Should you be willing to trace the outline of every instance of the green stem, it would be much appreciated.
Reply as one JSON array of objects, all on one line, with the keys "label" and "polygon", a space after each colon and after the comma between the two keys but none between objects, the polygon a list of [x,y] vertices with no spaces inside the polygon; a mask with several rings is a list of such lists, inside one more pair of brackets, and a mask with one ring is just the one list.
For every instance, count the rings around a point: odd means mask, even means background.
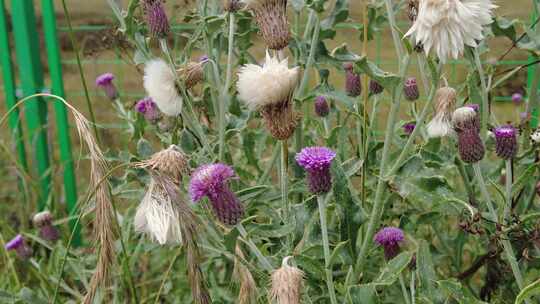
[{"label": "green stem", "polygon": [[388,19],[391,30],[394,46],[396,50],[397,56],[398,60],[399,59],[403,58],[403,48],[400,41],[399,34],[396,29],[396,23],[393,9],[391,0],[385,0],[387,15],[388,15]]},{"label": "green stem", "polygon": [[478,48],[474,48],[474,54],[475,64],[478,71],[481,83],[482,110],[481,121],[481,134],[483,138],[487,133],[487,127],[489,119],[489,102],[487,94],[487,87],[485,78],[485,74],[483,69],[478,50]]},{"label": "green stem", "polygon": [[[513,250],[511,243],[507,240],[505,235],[502,235],[502,242],[505,254],[517,284],[520,290],[524,288],[523,278],[516,259]],[[473,166],[476,177],[483,197],[488,207],[491,216],[496,223],[499,223],[497,214],[491,202],[491,198],[484,180],[479,163],[474,163]],[[527,299],[525,302],[529,303]],[[510,189],[511,192],[511,186]]]},{"label": "green stem", "polygon": [[181,245],[178,249],[178,250],[170,264],[163,278],[159,288],[157,294],[155,298],[154,304],[158,304],[160,301],[160,297],[165,284],[176,261],[181,254],[183,248]]},{"label": "green stem", "polygon": [[269,272],[272,272],[274,268],[273,267],[272,265],[268,260],[261,252],[248,236],[247,232],[244,227],[242,223],[238,223],[236,227],[242,237],[248,246],[255,255],[259,261],[259,262],[263,268]]},{"label": "green stem", "polygon": [[322,195],[318,195],[317,198],[319,213],[320,217],[321,233],[322,235],[325,265],[326,281],[330,297],[330,302],[333,304],[337,304],[337,302],[333,280],[333,276],[331,267],[330,262],[330,250],[329,243],[327,226],[326,221],[326,209],[324,197]]},{"label": "green stem", "polygon": [[76,56],[76,58],[79,74],[84,91],[86,103],[89,112],[90,120],[92,123],[92,127],[98,144],[100,143],[100,139],[96,124],[95,118],[92,105],[89,94],[86,80],[81,63],[81,59],[79,51],[78,46],[75,41],[75,38],[73,34],[71,19],[65,0],[62,0],[62,5],[67,24],[69,31],[69,38]]},{"label": "green stem", "polygon": [[504,209],[503,218],[503,222],[507,220],[510,220],[510,216],[512,205],[512,184],[513,180],[512,163],[512,159],[509,159],[505,160],[505,173],[506,177],[505,184],[505,197],[506,201]]},{"label": "green stem", "polygon": [[[13,263],[13,261],[7,252],[7,250],[3,250],[5,256],[8,262],[9,267],[16,283],[17,288],[20,289],[21,285],[18,275],[18,274]],[[5,248],[5,241],[3,237],[2,233],[0,233],[0,240],[2,248]]]},{"label": "green stem", "polygon": [[[381,178],[379,178],[376,189],[375,196],[375,200],[369,219],[369,221],[366,232],[363,238],[361,249],[355,266],[357,277],[360,275],[364,260],[367,256],[367,252],[371,244],[375,229],[378,225],[384,208],[384,203],[383,198],[386,181]],[[401,81],[397,88],[394,89],[393,96],[393,100],[387,122],[383,149],[379,171],[379,177],[385,176],[385,170],[388,160],[390,147],[392,142],[392,138],[394,134],[393,130],[398,117],[402,94],[403,88],[403,81]],[[400,73],[401,79],[403,79],[410,61],[410,56],[407,54],[402,63]]]},{"label": "green stem", "polygon": [[455,163],[461,176],[463,180],[463,183],[467,193],[469,200],[473,198],[474,196],[474,192],[472,188],[470,180],[462,160],[458,157],[456,155],[456,158]]},{"label": "green stem", "polygon": [[[222,92],[222,97],[228,96],[228,93],[231,82],[232,76],[232,65],[234,45],[235,23],[235,13],[229,13],[229,26],[228,49],[227,62],[226,77]],[[222,98],[219,102],[219,125],[218,129],[219,135],[219,160],[222,161],[224,160],[225,141],[225,101],[230,100],[227,98]]]},{"label": "green stem", "polygon": [[282,204],[282,208],[284,208],[284,220],[286,224],[291,224],[291,217],[290,204],[288,198],[288,147],[287,140],[281,140],[281,151],[280,180],[281,196]]},{"label": "green stem", "polygon": [[400,283],[403,296],[404,299],[406,304],[410,304],[410,301],[409,296],[407,291],[403,274],[403,272],[402,271],[399,275],[399,281]]},{"label": "green stem", "polygon": [[416,272],[417,271],[413,270],[411,272],[411,280],[410,284],[411,296],[411,304],[415,304],[415,278]]}]

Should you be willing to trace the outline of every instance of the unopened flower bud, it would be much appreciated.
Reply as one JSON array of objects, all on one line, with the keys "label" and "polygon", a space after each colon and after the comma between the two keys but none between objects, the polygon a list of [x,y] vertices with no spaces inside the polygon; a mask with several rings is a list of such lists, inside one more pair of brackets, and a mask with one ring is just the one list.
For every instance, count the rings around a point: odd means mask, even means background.
[{"label": "unopened flower bud", "polygon": [[355,72],[353,68],[353,63],[349,62],[342,64],[346,74],[345,85],[345,89],[347,94],[352,97],[356,97],[360,95],[362,91],[361,79],[360,75]]},{"label": "unopened flower bud", "polygon": [[170,27],[166,13],[163,4],[162,0],[143,0],[142,3],[143,11],[144,9],[145,18],[149,31],[152,37],[159,38],[164,38],[168,35],[170,31]]},{"label": "unopened flower bud", "polygon": [[329,110],[329,105],[325,97],[323,96],[317,96],[315,102],[315,110],[316,114],[320,117],[325,117],[329,114],[330,108]]},{"label": "unopened flower bud", "polygon": [[517,135],[517,130],[513,126],[509,125],[505,126],[502,126],[495,129],[494,131],[496,146],[495,144],[496,149],[496,153],[500,158],[505,159],[510,159],[516,156],[518,150]]},{"label": "unopened flower bud", "polygon": [[369,90],[370,94],[375,95],[377,95],[383,92],[384,88],[380,83],[373,79],[371,79],[369,83]]},{"label": "unopened flower bud", "polygon": [[48,211],[43,211],[34,215],[33,219],[33,223],[35,227],[39,229],[39,233],[40,237],[46,240],[53,242],[59,239],[60,235],[58,229],[53,225],[52,220],[52,214]]},{"label": "unopened flower bud", "polygon": [[408,136],[412,134],[416,126],[416,124],[414,123],[407,123],[403,125],[403,130],[406,135],[408,135]]},{"label": "unopened flower bud", "polygon": [[419,96],[419,91],[416,78],[415,77],[411,77],[406,80],[404,87],[404,94],[407,100],[411,101],[415,101],[418,100]]},{"label": "unopened flower bud", "polygon": [[454,129],[458,136],[458,149],[462,160],[467,163],[475,163],[481,160],[485,153],[484,145],[479,135],[479,131],[480,131],[478,115],[476,111],[470,107],[466,106],[457,109],[453,114],[452,118],[452,122]]}]

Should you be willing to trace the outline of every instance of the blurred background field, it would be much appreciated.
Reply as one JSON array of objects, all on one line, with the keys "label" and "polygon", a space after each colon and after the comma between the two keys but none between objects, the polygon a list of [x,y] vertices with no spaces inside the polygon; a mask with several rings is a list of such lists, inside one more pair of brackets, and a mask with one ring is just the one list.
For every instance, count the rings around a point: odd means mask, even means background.
[{"label": "blurred background field", "polygon": [[[115,151],[127,144],[129,138],[123,138],[121,130],[115,129],[116,114],[112,109],[112,105],[93,84],[96,76],[106,72],[111,72],[117,76],[116,84],[119,88],[125,104],[130,105],[143,96],[141,68],[130,63],[130,53],[120,48],[115,33],[115,20],[106,0],[65,0],[73,22],[75,38],[82,55],[84,74],[89,87],[91,100],[98,124],[108,127],[100,129],[104,150]],[[62,53],[64,83],[67,93],[67,100],[84,113],[88,114],[84,93],[71,42],[69,38],[66,20],[62,7],[62,1],[55,0],[59,41]],[[389,28],[385,25],[377,37],[368,43],[368,55],[371,60],[378,62],[382,69],[392,71],[396,70],[396,59]],[[510,19],[530,20],[532,8],[530,0],[496,1],[498,7],[496,14]],[[166,5],[172,23],[182,25],[185,17],[194,6],[193,0],[168,0]],[[349,49],[357,53],[361,52],[360,32],[344,29],[338,32],[336,39],[327,44],[329,50],[344,43],[348,44]],[[499,88],[494,96],[509,96],[515,92],[525,92],[527,78],[526,68]],[[513,43],[506,38],[493,38],[488,40],[489,51],[483,60],[497,60]],[[495,113],[500,121],[516,121],[521,111],[508,101],[495,102]],[[16,186],[16,177],[11,174],[9,161],[1,161],[4,176],[14,176],[6,182],[13,187],[0,187],[0,201],[10,202],[15,196],[11,190]],[[461,60],[448,66],[445,72],[451,85],[462,81],[465,74],[463,71],[468,68],[465,61]],[[362,1],[354,0],[350,3],[350,21],[361,22],[361,11]],[[515,49],[504,59],[508,61],[527,61],[528,53]],[[343,76],[341,72],[331,68],[331,84],[338,88],[343,87]],[[78,169],[79,184],[84,185],[88,175],[84,162],[80,162]],[[182,27],[178,27],[172,35],[179,44],[185,43]],[[405,32],[409,26],[404,12],[398,16],[401,31]],[[72,132],[75,159],[80,155],[78,137]],[[256,58],[262,58],[263,50],[260,43],[256,43],[253,52]],[[407,74],[419,77],[417,65],[412,63]],[[1,128],[0,135],[10,145],[7,128]],[[38,30],[41,30],[39,17],[40,11],[39,1],[35,1],[35,6],[38,17]],[[384,122],[385,115],[383,110],[376,121],[380,124]],[[3,82],[0,77],[0,95],[4,101]],[[5,104],[2,100],[0,104],[0,113],[6,113]],[[499,69],[504,70],[515,67],[515,65],[502,65]],[[43,52],[42,61],[47,73],[45,53]],[[128,0],[119,1],[125,8]],[[54,139],[53,125],[49,134]],[[316,75],[310,79],[315,86]],[[408,110],[405,105],[401,112]],[[301,16],[301,20],[305,20],[307,16]],[[300,21],[302,31],[304,22]]]}]

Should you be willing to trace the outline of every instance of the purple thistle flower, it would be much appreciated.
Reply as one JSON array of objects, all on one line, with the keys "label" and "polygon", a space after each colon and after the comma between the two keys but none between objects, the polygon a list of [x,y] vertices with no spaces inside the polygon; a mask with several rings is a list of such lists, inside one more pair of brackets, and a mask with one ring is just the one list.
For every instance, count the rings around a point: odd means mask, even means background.
[{"label": "purple thistle flower", "polygon": [[519,105],[522,103],[523,99],[523,95],[520,93],[514,93],[511,98],[514,104]]},{"label": "purple thistle flower", "polygon": [[237,177],[234,171],[230,166],[220,163],[199,166],[195,171],[192,176],[189,188],[191,199],[195,202],[199,202],[205,195],[210,201],[215,215],[221,222],[227,225],[236,225],[240,220],[244,213],[243,208],[238,198],[228,187],[228,180]]},{"label": "purple thistle flower", "polygon": [[495,128],[494,132],[496,145],[496,154],[501,158],[506,160],[512,158],[516,156],[518,150],[517,135],[517,131],[514,127],[510,125],[505,125],[507,126],[502,126]]},{"label": "purple thistle flower", "polygon": [[384,252],[386,260],[390,260],[399,254],[400,249],[399,244],[404,241],[404,234],[402,230],[398,228],[394,227],[385,227],[380,230],[376,233],[374,237],[374,241],[384,248]]},{"label": "purple thistle flower", "polygon": [[353,67],[353,63],[349,62],[343,63],[343,67],[346,73],[345,88],[347,94],[352,97],[356,97],[360,95],[362,91],[361,80],[361,79],[360,75],[354,72]]},{"label": "purple thistle flower", "polygon": [[415,101],[418,100],[419,96],[419,91],[416,78],[415,77],[411,77],[406,80],[404,87],[404,94],[407,100],[411,101]]},{"label": "purple thistle flower", "polygon": [[53,219],[51,213],[48,211],[44,211],[38,213],[34,215],[33,219],[33,223],[36,228],[39,228],[39,233],[40,237],[46,240],[53,242],[60,238],[60,234],[57,228],[53,225],[52,221]]},{"label": "purple thistle flower", "polygon": [[414,130],[416,126],[416,124],[414,123],[407,123],[403,125],[403,130],[406,135],[411,135]]},{"label": "purple thistle flower", "polygon": [[164,38],[169,34],[170,28],[168,20],[163,4],[162,0],[144,0],[142,4],[145,14],[146,21],[151,35],[156,38]]},{"label": "purple thistle flower", "polygon": [[479,112],[480,106],[477,104],[467,104],[463,106],[473,109],[477,114]]},{"label": "purple thistle flower", "polygon": [[32,255],[32,250],[30,246],[25,242],[24,237],[20,234],[16,235],[12,240],[5,244],[5,249],[9,251],[14,250],[16,251],[18,257],[24,260],[29,259]]},{"label": "purple thistle flower", "polygon": [[325,97],[323,96],[317,96],[315,100],[315,110],[316,114],[320,117],[325,117],[329,114],[330,108],[329,110],[329,105]]},{"label": "purple thistle flower", "polygon": [[377,95],[383,92],[384,88],[382,85],[375,80],[371,79],[369,83],[369,90],[370,94],[375,95]]},{"label": "purple thistle flower", "polygon": [[151,97],[146,97],[146,98],[139,100],[135,106],[136,111],[143,115],[144,116],[146,120],[150,121],[152,123],[156,122],[160,117],[160,112],[156,104]]},{"label": "purple thistle flower", "polygon": [[112,82],[115,78],[115,76],[111,73],[106,73],[101,75],[96,78],[96,85],[104,90],[105,94],[110,100],[114,100],[118,98],[119,94],[117,89],[113,82]]},{"label": "purple thistle flower", "polygon": [[199,62],[201,63],[205,63],[209,61],[209,57],[207,55],[203,55],[199,57]]},{"label": "purple thistle flower", "polygon": [[306,170],[307,174],[308,187],[311,193],[319,195],[330,191],[332,185],[330,168],[332,160],[336,157],[336,153],[330,149],[325,147],[308,147],[301,150],[301,152],[296,155],[296,160],[298,164]]}]

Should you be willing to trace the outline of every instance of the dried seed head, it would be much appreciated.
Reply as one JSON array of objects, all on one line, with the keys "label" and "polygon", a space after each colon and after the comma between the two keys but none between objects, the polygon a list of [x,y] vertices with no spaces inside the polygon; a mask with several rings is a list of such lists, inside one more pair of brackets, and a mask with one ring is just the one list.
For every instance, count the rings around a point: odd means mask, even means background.
[{"label": "dried seed head", "polygon": [[290,36],[286,10],[287,4],[287,0],[244,0],[248,9],[252,12],[260,29],[263,39],[269,49],[276,50],[280,50],[288,46]]},{"label": "dried seed head", "polygon": [[472,105],[470,106],[459,107],[461,108],[456,109],[452,115],[452,124],[455,131],[459,133],[460,131],[469,130],[474,130],[479,133],[480,127],[479,120],[477,111]]},{"label": "dried seed head", "polygon": [[452,114],[453,113],[456,101],[456,92],[453,88],[449,87],[443,87],[438,89],[435,96],[437,104],[436,105],[435,114],[432,120],[428,123],[427,128],[427,132],[429,137],[433,138],[440,137],[444,137],[452,134],[453,130],[451,122]]},{"label": "dried seed head", "polygon": [[39,229],[39,233],[40,237],[46,240],[53,242],[60,238],[60,234],[58,230],[52,223],[52,214],[48,211],[41,211],[43,212],[36,213],[33,218],[33,223],[35,227]]},{"label": "dried seed head", "polygon": [[505,159],[510,159],[516,156],[518,150],[517,135],[517,131],[514,127],[510,125],[503,126],[497,127],[494,131],[496,146],[495,144],[496,149],[496,153],[500,158]]},{"label": "dried seed head", "polygon": [[419,96],[419,91],[416,78],[415,77],[411,77],[406,80],[404,87],[404,95],[408,101],[414,101],[418,100]]},{"label": "dried seed head", "polygon": [[238,304],[247,304],[256,303],[257,293],[257,288],[256,283],[251,273],[247,267],[241,262],[239,258],[246,259],[240,247],[238,241],[235,248],[236,257],[235,255],[233,277],[239,282],[240,288],[238,298]]},{"label": "dried seed head", "polygon": [[183,175],[189,174],[190,171],[187,156],[182,152],[180,148],[174,145],[172,145],[168,148],[153,154],[151,158],[136,164],[137,167],[154,170],[171,179],[176,185],[180,184]]},{"label": "dried seed head", "polygon": [[540,128],[537,128],[531,133],[530,138],[531,142],[536,145],[540,144]]},{"label": "dried seed head", "polygon": [[186,89],[190,89],[199,83],[204,79],[204,66],[208,61],[208,56],[202,56],[199,61],[195,62],[196,61],[190,62],[183,68],[179,70],[181,76],[184,81],[185,87]]},{"label": "dried seed head", "polygon": [[263,107],[260,112],[264,120],[266,126],[272,136],[279,140],[284,140],[291,137],[295,130],[301,117],[300,113],[294,110],[293,104],[290,100],[286,100],[280,103],[268,105]]},{"label": "dried seed head", "polygon": [[39,228],[47,225],[51,225],[52,223],[52,216],[50,212],[46,210],[35,214],[32,219],[33,223],[36,228]]},{"label": "dried seed head", "polygon": [[159,38],[163,38],[167,36],[170,32],[170,28],[168,20],[163,4],[162,0],[142,0],[142,6],[144,13],[146,22],[150,33],[152,37]]},{"label": "dried seed head", "polygon": [[360,95],[362,91],[361,79],[360,74],[356,73],[353,68],[353,63],[351,62],[347,62],[342,65],[346,73],[345,78],[346,76],[345,83],[345,90],[348,95],[352,97],[356,97]]},{"label": "dried seed head", "polygon": [[380,83],[373,79],[371,79],[369,83],[369,90],[370,94],[375,95],[377,95],[383,92],[384,88]]},{"label": "dried seed head", "polygon": [[301,270],[293,266],[289,266],[288,262],[291,257],[285,257],[280,268],[274,271],[271,276],[271,285],[270,296],[272,300],[276,301],[277,304],[299,304],[303,286],[304,274]]},{"label": "dried seed head", "polygon": [[407,10],[409,20],[413,23],[416,21],[418,14],[419,5],[418,0],[409,0],[408,3],[408,12]]}]

